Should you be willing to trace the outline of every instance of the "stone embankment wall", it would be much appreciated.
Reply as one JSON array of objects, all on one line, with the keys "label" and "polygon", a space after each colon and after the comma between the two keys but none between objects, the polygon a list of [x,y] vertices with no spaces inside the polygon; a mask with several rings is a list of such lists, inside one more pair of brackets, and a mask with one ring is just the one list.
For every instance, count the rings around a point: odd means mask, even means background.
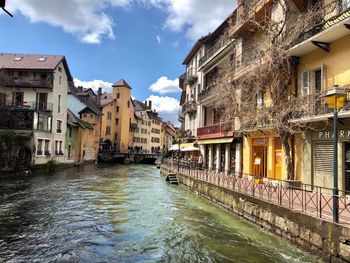
[{"label": "stone embankment wall", "polygon": [[[196,179],[181,174],[177,174],[179,183],[191,191],[253,222],[267,230],[275,233],[289,240],[293,243],[320,257],[326,262],[350,262],[350,225],[348,227],[310,216],[255,198]],[[162,166],[161,173],[165,175],[173,172]]]}]

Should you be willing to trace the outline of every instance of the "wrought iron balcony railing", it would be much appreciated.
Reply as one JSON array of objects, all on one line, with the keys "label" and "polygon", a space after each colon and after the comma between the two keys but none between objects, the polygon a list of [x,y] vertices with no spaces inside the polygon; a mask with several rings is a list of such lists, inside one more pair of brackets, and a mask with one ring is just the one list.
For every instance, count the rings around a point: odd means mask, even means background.
[{"label": "wrought iron balcony railing", "polygon": [[32,80],[24,78],[6,78],[8,79],[4,79],[1,81],[1,85],[5,87],[16,87],[35,88],[47,88],[52,89],[53,87],[53,79],[39,80]]},{"label": "wrought iron balcony railing", "polygon": [[223,37],[225,38],[221,38],[213,47],[209,49],[206,53],[199,61],[199,66],[201,66],[206,62],[212,58],[213,56],[217,54],[217,52],[227,46],[230,42],[229,38],[227,37]]},{"label": "wrought iron balcony railing", "polygon": [[52,103],[40,102],[35,102],[29,101],[31,102],[23,101],[25,102],[7,101],[3,101],[5,102],[0,102],[0,109],[9,108],[26,110],[43,111],[53,111],[53,105]]},{"label": "wrought iron balcony railing", "polygon": [[350,0],[334,0],[329,2],[325,5],[320,5],[312,12],[311,16],[314,16],[310,20],[308,25],[305,26],[306,29],[302,32],[298,38],[294,41],[293,46],[298,44],[317,34],[330,27],[344,20],[345,19],[350,17]]},{"label": "wrought iron balcony railing", "polygon": [[194,101],[189,101],[191,102],[187,102],[184,106],[183,104],[183,112],[188,113],[196,112],[197,110],[197,103]]}]

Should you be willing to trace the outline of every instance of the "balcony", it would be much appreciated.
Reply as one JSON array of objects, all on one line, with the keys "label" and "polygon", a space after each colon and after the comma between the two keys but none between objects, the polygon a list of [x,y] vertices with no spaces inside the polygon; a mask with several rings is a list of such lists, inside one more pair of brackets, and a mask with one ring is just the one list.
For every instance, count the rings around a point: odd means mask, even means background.
[{"label": "balcony", "polygon": [[313,16],[304,30],[294,42],[290,50],[290,54],[293,56],[301,56],[314,50],[318,48],[317,43],[323,43],[328,44],[349,34],[348,24],[350,23],[350,0],[333,0],[324,6],[320,6],[319,9],[313,12]]},{"label": "balcony", "polygon": [[195,113],[197,110],[197,103],[194,101],[190,101],[183,105],[183,112],[186,113]]},{"label": "balcony", "polygon": [[18,110],[14,109],[16,110],[6,110],[4,111],[0,110],[0,129],[3,130],[16,130],[29,131],[33,130],[34,111],[26,111]]},{"label": "balcony", "polygon": [[13,87],[32,88],[47,88],[52,89],[53,87],[53,81],[54,80],[50,79],[32,80],[24,78],[9,78],[2,80],[1,85],[5,87]]},{"label": "balcony", "polygon": [[197,129],[197,138],[200,139],[205,139],[216,138],[233,136],[234,128],[234,122],[222,122],[224,123],[220,123],[202,127]]},{"label": "balcony", "polygon": [[209,49],[206,53],[199,61],[199,67],[203,66],[206,62],[210,61],[211,59],[217,55],[223,50],[230,44],[230,41],[228,37],[223,37],[225,38],[221,38],[213,47]]},{"label": "balcony", "polygon": [[189,84],[192,84],[198,80],[197,71],[197,69],[193,68],[189,68],[186,74],[186,79]]},{"label": "balcony", "polygon": [[234,74],[237,74],[246,69],[248,69],[254,67],[259,62],[263,59],[266,54],[266,51],[258,50],[254,47],[248,47],[250,48],[245,48],[241,54],[236,55],[232,64],[232,70]]},{"label": "balcony", "polygon": [[0,102],[0,111],[1,109],[5,110],[9,109],[15,109],[25,111],[45,111],[52,112],[53,110],[53,105],[52,103],[40,102],[31,102],[25,101],[21,102],[11,101]]},{"label": "balcony", "polygon": [[185,116],[184,111],[180,111],[178,117],[179,122],[183,122],[185,120]]},{"label": "balcony", "polygon": [[214,84],[210,84],[212,85],[205,86],[207,87],[199,93],[198,96],[198,100],[201,101],[205,100],[206,99],[211,98],[214,94]]}]

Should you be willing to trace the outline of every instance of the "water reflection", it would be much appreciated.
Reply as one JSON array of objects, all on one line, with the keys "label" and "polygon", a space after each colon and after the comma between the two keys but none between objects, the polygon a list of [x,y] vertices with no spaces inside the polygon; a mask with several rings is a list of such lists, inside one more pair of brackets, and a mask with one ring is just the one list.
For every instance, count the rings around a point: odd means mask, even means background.
[{"label": "water reflection", "polygon": [[159,175],[159,170],[151,166],[120,166],[98,167],[92,165],[81,168],[73,168],[50,175],[39,175],[26,179],[0,179],[0,260],[22,262],[177,262],[316,262],[315,258],[298,250],[287,242],[261,230],[252,224],[248,223],[178,187],[166,184]]}]

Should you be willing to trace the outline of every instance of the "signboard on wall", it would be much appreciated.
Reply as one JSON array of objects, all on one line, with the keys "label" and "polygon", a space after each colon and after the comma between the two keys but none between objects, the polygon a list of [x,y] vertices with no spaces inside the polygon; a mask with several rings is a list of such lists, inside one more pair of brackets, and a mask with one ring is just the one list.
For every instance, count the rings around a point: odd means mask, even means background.
[{"label": "signboard on wall", "polygon": [[[318,132],[313,132],[312,137],[313,140],[324,140],[324,141],[333,139],[333,132],[331,131],[320,131]],[[338,139],[341,140],[346,141],[350,141],[350,128],[345,128],[347,129],[339,129],[338,132]]]}]

